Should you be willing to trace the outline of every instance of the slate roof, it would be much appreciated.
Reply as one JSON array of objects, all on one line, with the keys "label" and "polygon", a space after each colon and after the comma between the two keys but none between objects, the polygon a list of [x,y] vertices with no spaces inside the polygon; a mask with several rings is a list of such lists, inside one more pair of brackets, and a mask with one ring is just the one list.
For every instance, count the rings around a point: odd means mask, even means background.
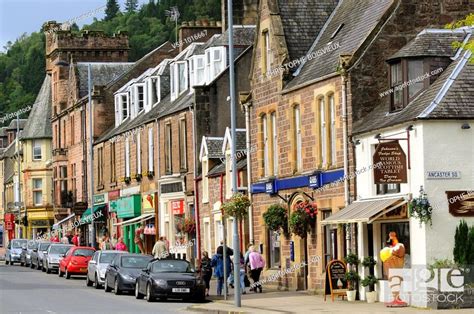
[{"label": "slate roof", "polygon": [[51,99],[51,79],[49,75],[46,75],[41,88],[38,94],[27,121],[25,127],[22,132],[21,137],[23,139],[31,139],[48,138],[52,138],[51,113],[52,104]]},{"label": "slate roof", "polygon": [[11,158],[14,156],[15,150],[15,145],[16,141],[13,141],[4,151],[2,156],[4,159],[4,181],[5,183],[11,180],[14,174],[15,170],[14,160]]},{"label": "slate roof", "polygon": [[[208,171],[207,177],[211,177],[216,176],[221,174],[225,174],[226,170],[225,163],[221,162],[220,162]],[[238,159],[236,166],[238,170],[246,169],[247,165],[247,157],[246,159],[245,157],[239,160]]]},{"label": "slate roof", "polygon": [[[92,62],[91,65],[91,74],[93,85],[101,85],[105,86],[110,82],[115,80],[118,78],[128,70],[131,69],[134,63],[128,62]],[[88,93],[88,63],[83,62],[79,62],[76,64],[79,83],[79,98],[85,97]]]},{"label": "slate roof", "polygon": [[434,56],[445,57],[450,57],[454,55],[455,49],[451,48],[454,41],[462,41],[465,36],[464,30],[450,30],[426,29],[420,33],[412,40],[388,59],[389,60],[400,58],[409,57]]},{"label": "slate roof", "polygon": [[337,0],[330,1],[312,0],[279,0],[278,3],[284,33],[290,60],[296,59],[302,56],[307,52],[315,38],[322,28],[336,6]]},{"label": "slate roof", "polygon": [[468,62],[470,52],[463,52],[458,59],[450,64],[437,79],[436,81],[411,102],[403,109],[397,112],[389,113],[385,104],[381,104],[365,117],[354,123],[353,133],[358,134],[367,132],[392,126],[406,122],[421,119],[470,119],[474,118],[474,64]]},{"label": "slate roof", "polygon": [[[7,128],[5,129],[10,130],[16,130],[17,128],[17,120],[16,118],[12,120],[11,121]],[[24,128],[27,121],[27,119],[19,119],[19,127],[20,131]]]},{"label": "slate roof", "polygon": [[8,129],[5,127],[1,127],[0,130],[0,137],[4,137],[7,136],[6,130]]},{"label": "slate roof", "polygon": [[[326,52],[312,59],[301,65],[295,73],[295,77],[286,85],[285,90],[304,85],[312,80],[328,75],[336,73],[340,54],[354,54],[366,40],[375,27],[380,23],[383,16],[392,5],[394,0],[366,0],[362,1],[346,0],[341,0],[335,9],[306,55],[310,55],[319,50]],[[328,47],[333,48],[328,51]],[[335,33],[338,27],[339,31]],[[337,34],[332,38],[333,34]]]},{"label": "slate roof", "polygon": [[[244,129],[236,129],[236,152],[242,151],[246,151],[247,147],[246,146],[246,130]],[[221,148],[223,153],[225,152],[225,147],[226,149],[227,142],[231,140],[231,128],[227,127],[225,132],[224,141]]]},{"label": "slate roof", "polygon": [[222,147],[224,139],[225,138],[211,137],[205,137],[206,145],[208,152],[208,158],[221,158],[225,156],[222,152]]},{"label": "slate roof", "polygon": [[[249,46],[253,45],[256,29],[256,27],[252,26],[245,26],[234,25],[234,31],[233,35],[234,39],[234,46]],[[229,38],[229,30],[227,29],[224,33],[218,36],[214,39],[209,41],[205,48],[221,46],[228,46]]]}]

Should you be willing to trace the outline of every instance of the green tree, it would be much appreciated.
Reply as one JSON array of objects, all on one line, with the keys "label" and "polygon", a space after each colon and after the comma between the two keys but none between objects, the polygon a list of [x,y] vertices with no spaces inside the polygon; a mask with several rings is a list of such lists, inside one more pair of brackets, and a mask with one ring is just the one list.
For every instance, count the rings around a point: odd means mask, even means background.
[{"label": "green tree", "polygon": [[117,0],[107,0],[106,8],[105,13],[106,14],[104,20],[107,21],[112,20],[114,16],[115,18],[120,11],[119,3],[118,5]]},{"label": "green tree", "polygon": [[469,229],[467,225],[466,221],[462,220],[456,228],[455,235],[455,240],[453,252],[454,261],[461,265],[465,265],[467,260],[467,251],[468,237]]},{"label": "green tree", "polygon": [[138,0],[126,0],[125,3],[125,10],[129,13],[131,13],[137,11],[138,7]]},{"label": "green tree", "polygon": [[[450,29],[454,29],[467,26],[469,27],[473,27],[474,25],[474,13],[469,13],[465,18],[458,21],[453,22],[446,25],[446,28]],[[472,54],[469,60],[472,63],[474,63],[474,41],[472,38],[466,42],[454,41],[452,44],[453,49],[457,49],[460,48],[471,51],[473,53]]]}]

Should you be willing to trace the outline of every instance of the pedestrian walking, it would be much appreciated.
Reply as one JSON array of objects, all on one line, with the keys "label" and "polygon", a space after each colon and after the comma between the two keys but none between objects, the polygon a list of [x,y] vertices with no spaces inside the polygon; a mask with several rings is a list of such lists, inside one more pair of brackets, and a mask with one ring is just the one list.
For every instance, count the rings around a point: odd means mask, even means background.
[{"label": "pedestrian walking", "polygon": [[141,254],[145,254],[145,252],[142,238],[144,233],[145,226],[142,224],[139,228],[135,230],[134,243],[139,247]]},{"label": "pedestrian walking", "polygon": [[65,233],[61,239],[61,243],[64,244],[69,244],[69,240],[66,233]]},{"label": "pedestrian walking", "polygon": [[78,230],[78,233],[77,231],[72,239],[72,244],[76,246],[79,246],[80,244],[80,233]]},{"label": "pedestrian walking", "polygon": [[100,247],[101,250],[111,250],[113,249],[112,247],[112,243],[111,245],[110,240],[108,236],[104,236],[101,244]]},{"label": "pedestrian walking", "polygon": [[155,244],[153,248],[152,253],[153,254],[155,259],[162,259],[168,257],[169,254],[167,250],[166,244],[164,241],[163,236],[161,236],[157,242]]},{"label": "pedestrian walking", "polygon": [[252,251],[249,255],[249,262],[251,270],[251,276],[254,282],[255,287],[252,290],[257,293],[257,288],[262,294],[262,287],[259,281],[260,280],[260,276],[264,266],[265,266],[265,262],[262,256],[255,248],[256,247],[252,247]]},{"label": "pedestrian walking", "polygon": [[209,296],[210,285],[210,281],[212,276],[212,272],[211,259],[210,259],[207,251],[203,251],[203,256],[201,260],[200,270],[201,274],[202,277],[205,283],[206,289],[206,296]]},{"label": "pedestrian walking", "polygon": [[240,264],[239,262],[240,268],[239,267],[240,275],[240,280],[241,290],[241,294],[246,294],[245,285],[246,270],[245,267],[245,261],[244,257],[242,253],[240,253]]},{"label": "pedestrian walking", "polygon": [[51,242],[58,243],[60,242],[60,240],[57,234],[56,233],[54,234],[53,235],[50,240]]},{"label": "pedestrian walking", "polygon": [[214,269],[214,274],[217,279],[218,283],[217,288],[217,295],[221,297],[223,288],[224,284],[225,277],[224,279],[224,267],[226,267],[227,274],[230,270],[230,258],[228,257],[227,256],[226,261],[224,264],[224,259],[222,254],[221,254],[216,253],[213,257],[211,261],[211,265]]},{"label": "pedestrian walking", "polygon": [[118,241],[115,247],[115,250],[122,251],[128,251],[128,249],[126,245],[123,241],[123,237],[120,237],[118,240]]}]

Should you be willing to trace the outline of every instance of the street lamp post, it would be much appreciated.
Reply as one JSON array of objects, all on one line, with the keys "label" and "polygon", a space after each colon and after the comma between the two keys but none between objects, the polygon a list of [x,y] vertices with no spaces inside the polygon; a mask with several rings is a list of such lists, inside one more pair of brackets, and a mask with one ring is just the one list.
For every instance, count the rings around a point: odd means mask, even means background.
[{"label": "street lamp post", "polygon": [[91,243],[94,248],[96,247],[95,227],[94,214],[94,204],[93,200],[94,192],[94,186],[93,163],[93,116],[92,95],[91,97],[92,89],[91,66],[90,62],[88,65],[88,99],[89,121],[89,134],[90,132],[89,141],[89,150],[90,148],[89,154],[90,176],[90,197],[91,219],[91,223],[92,227],[91,228],[92,238]]},{"label": "street lamp post", "polygon": [[[237,193],[237,181],[236,152],[236,102],[235,83],[234,60],[233,29],[233,0],[227,0],[228,12],[228,16],[229,48],[229,61],[230,83],[230,96],[231,118],[231,138],[232,140],[231,151],[232,187],[233,194]],[[233,241],[234,257],[233,261],[234,269],[234,283],[235,287],[234,292],[234,303],[236,307],[241,307],[241,301],[240,272],[240,247],[238,229],[238,222],[237,217],[234,217],[233,222]]]},{"label": "street lamp post", "polygon": [[18,233],[17,231],[18,238],[20,238],[20,234],[21,226],[20,228],[21,216],[21,201],[20,174],[21,168],[20,161],[20,152],[19,131],[19,114],[17,111],[16,117],[17,115],[16,124],[17,130],[16,134],[17,158],[17,172],[18,170],[17,177],[17,203],[16,205],[18,209]]}]

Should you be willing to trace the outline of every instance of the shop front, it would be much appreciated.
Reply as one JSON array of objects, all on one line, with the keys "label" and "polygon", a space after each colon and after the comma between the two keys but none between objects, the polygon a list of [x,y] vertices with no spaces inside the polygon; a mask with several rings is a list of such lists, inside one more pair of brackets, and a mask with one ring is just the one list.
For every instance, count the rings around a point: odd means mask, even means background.
[{"label": "shop front", "polygon": [[122,221],[115,224],[115,227],[120,227],[124,242],[131,253],[140,253],[139,247],[134,240],[137,229],[140,228],[141,223],[145,217],[141,213],[141,194],[136,194],[134,195],[126,196],[122,197],[117,200],[117,209],[116,214],[118,219],[122,219]]},{"label": "shop front", "polygon": [[[106,225],[108,213],[108,205],[103,203],[93,206],[93,209],[89,208],[84,212],[80,220],[80,224],[84,237],[85,242],[83,244],[88,246],[92,245],[92,237],[95,236],[97,245],[99,244],[100,240],[104,235],[108,235],[108,231]],[[95,230],[95,234],[93,234],[92,223],[94,224]]]},{"label": "shop front", "polygon": [[157,231],[155,217],[156,219],[156,207],[157,201],[155,193],[142,193],[142,215],[146,215],[147,219],[142,221],[145,225],[144,234],[144,247],[146,252],[151,254],[154,245],[157,239],[156,235]]},{"label": "shop front", "polygon": [[109,207],[108,214],[107,225],[110,232],[111,240],[114,246],[118,240],[122,235],[121,229],[119,226],[115,226],[119,221],[118,217],[117,219],[118,200],[120,197],[120,190],[109,191],[107,198],[108,200],[108,209]]},{"label": "shop front", "polygon": [[35,211],[30,210],[27,214],[28,224],[28,230],[27,234],[29,234],[32,239],[36,239],[39,234],[48,234],[52,231],[52,227],[54,224],[54,214],[52,210],[45,210],[39,211],[35,210]]}]

